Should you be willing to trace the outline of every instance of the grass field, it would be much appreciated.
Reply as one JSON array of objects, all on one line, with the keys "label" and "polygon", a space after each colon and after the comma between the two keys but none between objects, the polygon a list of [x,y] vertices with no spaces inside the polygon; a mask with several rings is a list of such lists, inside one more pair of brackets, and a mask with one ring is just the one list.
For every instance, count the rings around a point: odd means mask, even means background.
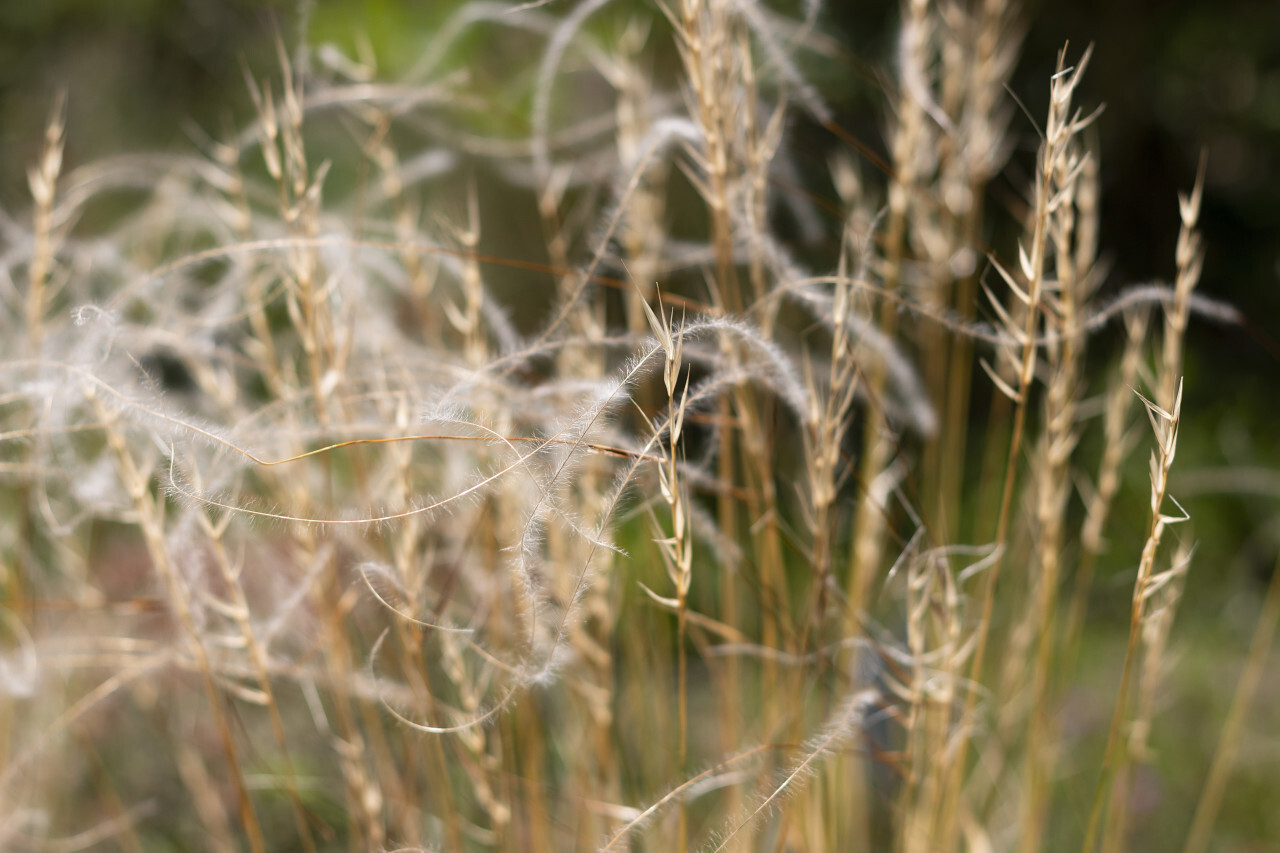
[{"label": "grass field", "polygon": [[[312,39],[280,35],[272,64],[245,66],[254,117],[239,128],[191,130],[190,152],[65,163],[68,107],[55,99],[21,207],[0,212],[0,597],[0,848],[18,850],[279,850],[1264,851],[1280,846],[1277,667],[1268,657],[1280,606],[1274,506],[1243,516],[1225,496],[1277,491],[1264,448],[1231,467],[1210,467],[1212,437],[1183,435],[1214,374],[1185,355],[1189,329],[1217,326],[1272,346],[1269,322],[1202,288],[1207,159],[1131,230],[1169,230],[1173,256],[1136,282],[1111,273],[1127,237],[1102,228],[1105,112],[1083,95],[1095,49],[1069,43],[1035,97],[1010,87],[1027,21],[1006,4],[903,3],[894,55],[876,67],[882,140],[852,134],[830,91],[854,63],[815,1],[781,12],[757,0],[452,4],[430,33],[320,43],[337,26],[317,7]],[[378,71],[378,50],[394,50],[394,77]],[[1207,521],[1213,544],[1206,562],[1195,531]]]}]

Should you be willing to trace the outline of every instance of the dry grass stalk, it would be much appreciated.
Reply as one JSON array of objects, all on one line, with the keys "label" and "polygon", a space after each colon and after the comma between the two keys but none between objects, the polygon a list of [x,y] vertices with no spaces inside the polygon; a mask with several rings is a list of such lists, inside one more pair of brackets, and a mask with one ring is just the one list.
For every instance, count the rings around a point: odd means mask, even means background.
[{"label": "dry grass stalk", "polygon": [[[1136,664],[1139,641],[1152,609],[1149,604],[1151,596],[1172,577],[1176,576],[1178,565],[1168,572],[1157,574],[1154,569],[1158,549],[1167,526],[1187,520],[1185,511],[1178,515],[1166,515],[1163,510],[1167,492],[1168,478],[1176,452],[1182,395],[1180,385],[1172,409],[1166,410],[1142,397],[1158,445],[1150,457],[1149,469],[1151,484],[1151,523],[1138,567],[1132,601],[1129,637],[1119,689],[1108,737],[1102,772],[1085,836],[1084,851],[1092,851],[1102,829],[1104,813],[1112,804],[1113,784],[1128,762],[1129,746],[1122,742],[1130,718],[1129,697],[1132,686],[1131,672]],[[1123,819],[1123,810],[1113,810],[1108,817],[1115,820]]]},{"label": "dry grass stalk", "polygon": [[1019,263],[1016,276],[993,259],[993,265],[1009,288],[1023,317],[1021,323],[988,291],[991,306],[1001,319],[1004,333],[1013,345],[998,351],[1014,371],[1014,384],[1004,380],[986,361],[982,363],[993,383],[1014,405],[1009,448],[994,535],[994,559],[982,578],[981,607],[971,671],[971,683],[956,753],[949,768],[948,798],[944,807],[944,826],[955,827],[961,807],[960,801],[967,758],[967,721],[972,718],[983,673],[1000,569],[1008,551],[1011,514],[1030,393],[1035,372],[1051,240],[1056,217],[1063,208],[1074,204],[1075,179],[1079,168],[1071,158],[1073,138],[1094,119],[1072,108],[1072,99],[1092,51],[1087,49],[1076,66],[1067,69],[1065,47],[1058,57],[1057,71],[1051,81],[1049,113],[1037,159],[1032,209],[1028,225],[1030,249],[1019,243]]},{"label": "dry grass stalk", "polygon": [[55,204],[58,179],[62,170],[65,126],[65,95],[59,94],[45,132],[45,145],[39,164],[28,171],[28,185],[35,204],[33,215],[33,233],[34,245],[28,267],[28,287],[26,299],[26,324],[29,351],[34,356],[40,352],[46,313],[54,291],[50,278],[53,273],[57,242],[55,231]]}]

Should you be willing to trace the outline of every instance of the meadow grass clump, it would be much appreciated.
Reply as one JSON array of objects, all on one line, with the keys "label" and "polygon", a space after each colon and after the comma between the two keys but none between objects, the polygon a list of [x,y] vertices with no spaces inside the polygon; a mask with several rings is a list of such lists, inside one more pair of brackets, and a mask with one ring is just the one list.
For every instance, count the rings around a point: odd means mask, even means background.
[{"label": "meadow grass clump", "polygon": [[[1079,91],[1091,49],[1061,51],[1022,207],[1009,216],[986,200],[1013,147],[1006,87],[1018,53],[1019,16],[1004,4],[904,3],[882,170],[840,149],[822,186],[799,191],[795,123],[844,134],[806,68],[832,58],[817,1],[785,15],[753,0],[680,0],[640,9],[598,0],[513,6],[473,0],[424,39],[419,61],[394,83],[335,46],[279,46],[277,69],[246,74],[255,114],[245,127],[184,156],[63,168],[64,108],[56,104],[30,182],[31,210],[5,214],[0,465],[5,650],[0,662],[0,838],[5,849],[422,850],[1145,850],[1140,783],[1151,764],[1182,592],[1194,551],[1171,480],[1182,416],[1182,341],[1194,313],[1232,323],[1233,309],[1199,294],[1204,167],[1184,197],[1172,285],[1110,284],[1100,257],[1098,110]],[[1194,826],[1185,801],[1159,804],[1193,852],[1207,846],[1280,607],[1275,581]],[[1107,710],[1074,686],[1097,599],[1126,601],[1130,621],[1107,675]],[[1107,554],[1103,545],[1130,454],[1149,445],[1150,497],[1141,553]],[[453,45],[464,38],[504,47],[500,92],[475,82]],[[1127,597],[1096,578],[1107,559],[1136,567]],[[1099,337],[1118,344],[1118,360],[1086,350]],[[93,207],[114,211],[106,227],[80,222]],[[1071,708],[1091,700],[1092,729]]]}]

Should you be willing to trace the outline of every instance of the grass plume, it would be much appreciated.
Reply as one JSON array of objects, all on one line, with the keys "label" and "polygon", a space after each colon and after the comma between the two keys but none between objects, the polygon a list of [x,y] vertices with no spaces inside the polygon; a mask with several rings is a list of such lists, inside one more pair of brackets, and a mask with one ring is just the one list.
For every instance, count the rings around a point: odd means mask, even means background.
[{"label": "grass plume", "polygon": [[[1205,164],[1179,202],[1174,281],[1133,284],[1109,276],[1100,211],[1105,161],[1083,83],[1093,48],[1059,53],[1042,130],[1013,121],[1008,86],[1023,27],[1011,4],[906,1],[884,97],[883,155],[859,159],[822,79],[838,53],[816,0],[785,13],[756,0],[497,2],[458,3],[400,80],[379,80],[372,57],[278,39],[275,68],[245,70],[254,115],[190,155],[134,156],[65,168],[66,107],[54,103],[24,209],[2,216],[0,374],[0,595],[0,845],[20,851],[92,846],[408,850],[1143,850],[1141,780],[1153,769],[1195,551],[1175,479],[1189,331],[1199,320],[1239,325],[1239,311],[1197,288],[1204,266]],[[1274,580],[1198,810],[1169,797],[1158,804],[1196,853],[1209,846],[1280,609]],[[1144,529],[1108,532],[1132,519],[1133,401],[1143,404],[1154,437]],[[989,185],[1017,180],[1018,138],[1039,134],[1023,208],[1002,208]],[[803,161],[806,133],[838,140],[824,172]],[[468,41],[504,46],[501,61],[460,50]]]}]

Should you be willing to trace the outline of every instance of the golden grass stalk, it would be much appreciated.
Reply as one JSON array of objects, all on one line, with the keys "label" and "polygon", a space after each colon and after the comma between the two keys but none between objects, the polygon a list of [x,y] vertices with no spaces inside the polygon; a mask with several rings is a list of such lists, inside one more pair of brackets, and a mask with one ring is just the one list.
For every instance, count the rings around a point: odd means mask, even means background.
[{"label": "golden grass stalk", "polygon": [[1086,830],[1082,851],[1089,853],[1094,850],[1103,826],[1103,818],[1112,797],[1115,779],[1127,761],[1128,747],[1122,741],[1130,713],[1129,700],[1141,633],[1150,612],[1148,603],[1152,594],[1164,582],[1154,569],[1157,552],[1167,526],[1187,520],[1186,514],[1168,515],[1163,512],[1170,471],[1176,452],[1182,397],[1180,385],[1172,409],[1168,411],[1141,396],[1158,445],[1150,457],[1149,469],[1151,484],[1151,522],[1138,567],[1132,599],[1129,635],[1117,698],[1108,735],[1102,770]]},{"label": "golden grass stalk", "polygon": [[65,95],[59,93],[46,129],[44,148],[39,164],[28,171],[28,185],[35,204],[33,216],[33,235],[34,245],[28,267],[28,287],[26,299],[26,325],[29,351],[33,357],[39,354],[43,338],[44,322],[50,296],[50,282],[56,250],[56,236],[54,232],[54,211],[57,183],[62,169],[65,125]]},{"label": "golden grass stalk", "polygon": [[982,577],[981,605],[970,675],[971,681],[954,756],[949,758],[947,796],[942,822],[949,837],[956,826],[967,759],[968,734],[984,669],[1000,570],[1008,552],[1011,515],[1030,394],[1035,373],[1053,216],[1061,206],[1072,204],[1077,167],[1062,168],[1070,153],[1072,138],[1095,118],[1073,110],[1072,99],[1092,52],[1087,48],[1077,65],[1067,68],[1065,46],[1058,56],[1057,70],[1051,81],[1049,112],[1037,161],[1030,225],[1030,249],[1019,243],[1019,279],[993,259],[993,264],[1024,314],[1020,327],[1009,310],[991,295],[992,307],[1001,318],[1004,332],[1015,348],[999,350],[1011,367],[1015,367],[1015,386],[1005,382],[991,366],[982,361],[988,375],[1014,406],[1010,442],[995,528],[993,561]]}]

